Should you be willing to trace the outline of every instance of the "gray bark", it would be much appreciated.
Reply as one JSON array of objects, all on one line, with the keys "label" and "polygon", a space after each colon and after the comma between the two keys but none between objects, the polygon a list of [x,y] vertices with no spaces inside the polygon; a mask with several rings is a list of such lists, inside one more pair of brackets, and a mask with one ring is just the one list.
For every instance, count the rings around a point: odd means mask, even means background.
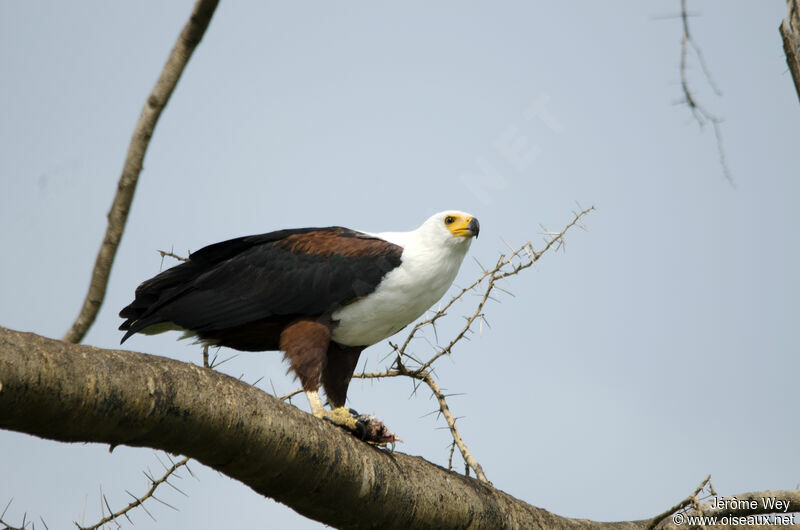
[{"label": "gray bark", "polygon": [[609,528],[640,528],[642,523],[605,524],[562,518],[521,501],[476,480],[449,471],[417,457],[375,448],[335,427],[278,400],[251,385],[209,369],[158,356],[72,344],[0,327],[0,427],[64,442],[92,442],[149,447],[191,457],[311,518],[339,528]]},{"label": "gray bark", "polygon": [[[338,528],[550,528],[648,528],[655,520],[607,523],[561,517],[517,499],[489,485],[445,469],[420,458],[372,447],[329,423],[317,419],[241,381],[206,368],[158,356],[78,345],[0,327],[0,427],[62,442],[89,442],[146,447],[186,455],[313,519]],[[741,494],[738,498],[772,496],[788,500],[792,512],[800,509],[800,490]],[[718,515],[769,512],[763,509],[714,513]],[[670,528],[669,511],[656,520]]]}]

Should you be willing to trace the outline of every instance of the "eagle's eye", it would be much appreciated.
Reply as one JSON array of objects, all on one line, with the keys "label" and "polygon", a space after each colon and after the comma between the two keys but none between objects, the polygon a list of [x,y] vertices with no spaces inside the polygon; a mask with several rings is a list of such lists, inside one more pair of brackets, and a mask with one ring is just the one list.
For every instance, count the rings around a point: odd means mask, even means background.
[{"label": "eagle's eye", "polygon": [[455,217],[451,216],[447,216],[444,220],[445,225],[449,225],[455,222]]}]

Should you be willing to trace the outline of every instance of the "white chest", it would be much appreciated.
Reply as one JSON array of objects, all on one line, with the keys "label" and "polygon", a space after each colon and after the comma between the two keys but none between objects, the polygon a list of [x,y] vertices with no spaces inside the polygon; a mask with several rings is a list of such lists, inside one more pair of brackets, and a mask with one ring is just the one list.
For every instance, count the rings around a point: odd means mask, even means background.
[{"label": "white chest", "polygon": [[451,253],[423,252],[407,256],[404,251],[402,264],[387,275],[373,293],[334,312],[332,316],[338,325],[333,332],[332,339],[341,344],[351,346],[366,346],[374,344],[396,333],[419,317],[443,296],[454,280],[466,250],[462,252]]}]

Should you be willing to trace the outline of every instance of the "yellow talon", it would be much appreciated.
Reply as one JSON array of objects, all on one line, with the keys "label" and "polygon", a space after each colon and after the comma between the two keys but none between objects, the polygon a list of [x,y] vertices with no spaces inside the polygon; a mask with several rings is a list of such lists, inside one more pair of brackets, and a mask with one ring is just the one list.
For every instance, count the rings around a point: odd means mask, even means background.
[{"label": "yellow talon", "polygon": [[351,416],[348,408],[342,406],[323,414],[323,417],[335,424],[346,428],[352,431],[357,431],[357,420]]}]

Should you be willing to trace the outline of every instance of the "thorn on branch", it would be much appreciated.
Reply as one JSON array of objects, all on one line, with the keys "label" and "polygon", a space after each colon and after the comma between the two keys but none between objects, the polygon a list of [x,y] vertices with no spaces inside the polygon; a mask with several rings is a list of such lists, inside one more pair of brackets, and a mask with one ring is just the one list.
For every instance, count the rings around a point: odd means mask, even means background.
[{"label": "thorn on branch", "polygon": [[162,261],[162,265],[164,257],[169,257],[182,262],[186,262],[190,259],[191,253],[187,251],[189,257],[185,257],[175,254],[171,249],[170,251],[156,250],[161,255]]}]

